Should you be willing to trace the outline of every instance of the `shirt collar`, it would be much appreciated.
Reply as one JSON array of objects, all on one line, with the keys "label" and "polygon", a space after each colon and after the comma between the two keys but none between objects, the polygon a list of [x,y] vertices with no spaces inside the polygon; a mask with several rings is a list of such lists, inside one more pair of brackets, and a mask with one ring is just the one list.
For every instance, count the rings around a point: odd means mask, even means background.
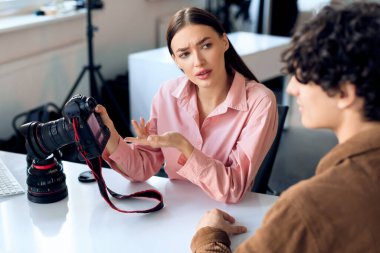
[{"label": "shirt collar", "polygon": [[183,100],[187,98],[191,95],[191,89],[193,84],[190,81],[187,77],[184,76],[179,78],[177,88],[174,89],[172,93],[172,97],[173,96],[180,100]]},{"label": "shirt collar", "polygon": [[[245,77],[241,74],[235,71],[234,78],[231,86],[226,98],[224,102],[217,107],[215,113],[221,113],[226,111],[228,107],[237,110],[245,111],[248,110],[246,85],[246,81]],[[194,84],[191,83],[189,79],[185,77],[180,77],[179,84],[176,89],[172,92],[172,96],[176,97],[180,102],[181,104],[190,101],[191,96],[195,94],[194,89]]]},{"label": "shirt collar", "polygon": [[224,103],[225,107],[229,107],[233,109],[238,110],[244,111],[248,110],[247,98],[246,81],[245,77],[241,74],[235,71],[235,73],[233,81]]},{"label": "shirt collar", "polygon": [[348,158],[353,157],[362,153],[365,153],[375,149],[380,149],[380,128],[376,126],[376,128],[364,131],[357,134],[345,142],[341,144],[339,144],[330,151],[327,155],[322,158],[317,167],[317,174],[322,173],[330,168],[335,166],[339,164],[344,160]]}]

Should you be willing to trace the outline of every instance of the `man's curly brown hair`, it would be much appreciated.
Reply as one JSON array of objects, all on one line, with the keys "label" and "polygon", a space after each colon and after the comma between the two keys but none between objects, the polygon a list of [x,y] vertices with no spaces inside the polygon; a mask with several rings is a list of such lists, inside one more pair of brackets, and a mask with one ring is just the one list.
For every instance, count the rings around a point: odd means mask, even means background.
[{"label": "man's curly brown hair", "polygon": [[282,54],[282,60],[286,63],[285,72],[294,76],[300,82],[304,84],[311,82],[321,86],[324,91],[331,96],[340,91],[340,85],[349,82],[355,85],[357,96],[364,98],[365,102],[363,113],[367,120],[380,121],[380,5],[375,3],[355,3],[342,8],[333,8],[329,6],[324,7],[315,17],[300,28],[293,37],[290,47]]}]

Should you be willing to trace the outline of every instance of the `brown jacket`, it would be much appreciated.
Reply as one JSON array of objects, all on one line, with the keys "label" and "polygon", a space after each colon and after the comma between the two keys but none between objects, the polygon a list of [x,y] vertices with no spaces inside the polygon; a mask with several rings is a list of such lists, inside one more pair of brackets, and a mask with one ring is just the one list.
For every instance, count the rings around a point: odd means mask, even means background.
[{"label": "brown jacket", "polygon": [[[253,236],[240,245],[235,252],[279,252],[283,253],[292,252],[343,252],[347,253],[354,252],[380,252],[380,128],[358,134],[342,144],[337,145],[320,161],[314,177],[300,182],[283,193],[276,203],[266,215],[262,225]],[[228,236],[221,230],[207,227],[199,230],[193,239],[191,246],[193,252],[230,252]]]}]

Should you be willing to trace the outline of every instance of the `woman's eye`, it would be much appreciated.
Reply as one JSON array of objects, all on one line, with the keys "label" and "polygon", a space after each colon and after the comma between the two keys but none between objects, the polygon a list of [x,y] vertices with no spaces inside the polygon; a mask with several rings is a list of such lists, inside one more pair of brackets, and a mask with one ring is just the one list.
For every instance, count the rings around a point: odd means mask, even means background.
[{"label": "woman's eye", "polygon": [[209,48],[213,45],[211,43],[207,43],[203,45],[202,48],[205,49]]},{"label": "woman's eye", "polygon": [[187,52],[183,52],[185,53],[181,53],[179,56],[179,58],[185,58],[190,54]]}]

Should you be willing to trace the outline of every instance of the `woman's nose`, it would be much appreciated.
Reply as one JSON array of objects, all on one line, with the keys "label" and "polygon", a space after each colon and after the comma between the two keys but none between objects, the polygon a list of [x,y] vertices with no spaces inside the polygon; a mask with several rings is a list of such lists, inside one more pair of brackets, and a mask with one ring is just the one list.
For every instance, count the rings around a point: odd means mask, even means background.
[{"label": "woman's nose", "polygon": [[199,51],[195,51],[194,54],[194,66],[201,66],[203,64],[204,60],[203,56],[202,55]]}]

